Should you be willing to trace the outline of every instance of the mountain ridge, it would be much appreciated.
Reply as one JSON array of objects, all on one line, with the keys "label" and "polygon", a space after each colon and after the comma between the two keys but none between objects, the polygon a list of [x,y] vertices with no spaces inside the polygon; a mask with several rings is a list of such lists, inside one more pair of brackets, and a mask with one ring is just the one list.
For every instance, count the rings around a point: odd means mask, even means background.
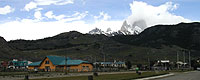
[{"label": "mountain ridge", "polygon": [[[151,60],[160,59],[166,59],[175,60],[177,51],[181,53],[181,50],[191,50],[191,56],[194,58],[200,57],[199,41],[200,39],[199,37],[200,33],[200,23],[179,23],[181,24],[173,25],[158,25],[145,29],[144,31],[137,35],[118,35],[109,37],[105,35],[101,34],[97,35],[85,34],[75,31],[67,32],[56,35],[55,36],[42,39],[34,40],[17,40],[9,41],[5,44],[10,47],[14,50],[16,50],[22,52],[25,57],[31,56],[28,54],[32,54],[33,58],[32,60],[37,60],[47,55],[54,55],[69,56],[73,58],[77,58],[86,60],[90,61],[94,61],[94,57],[98,61],[103,61],[103,57],[106,53],[107,61],[118,60],[129,60],[139,62],[146,62],[147,56],[147,51],[150,55],[148,56],[153,59]],[[21,55],[23,54],[18,54]]]}]

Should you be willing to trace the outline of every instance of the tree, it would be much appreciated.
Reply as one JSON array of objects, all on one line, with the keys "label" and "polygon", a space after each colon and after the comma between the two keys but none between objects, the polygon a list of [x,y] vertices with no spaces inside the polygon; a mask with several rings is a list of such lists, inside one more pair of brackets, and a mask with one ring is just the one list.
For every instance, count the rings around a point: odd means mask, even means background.
[{"label": "tree", "polygon": [[200,64],[195,60],[191,60],[191,65],[196,71],[197,67],[200,67]]},{"label": "tree", "polygon": [[126,61],[125,63],[127,67],[127,69],[131,69],[132,65],[130,61]]}]

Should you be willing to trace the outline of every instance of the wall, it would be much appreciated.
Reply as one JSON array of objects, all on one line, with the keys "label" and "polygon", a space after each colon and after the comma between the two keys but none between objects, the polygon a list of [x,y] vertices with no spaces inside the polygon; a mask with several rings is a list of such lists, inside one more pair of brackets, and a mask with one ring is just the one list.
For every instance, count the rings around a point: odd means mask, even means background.
[{"label": "wall", "polygon": [[[79,65],[70,66],[70,70],[74,71],[83,72],[88,72],[93,70],[93,66],[91,64],[83,63]],[[84,66],[86,67],[83,67]]]},{"label": "wall", "polygon": [[28,69],[32,69],[31,70],[35,68],[34,66],[29,66]]},{"label": "wall", "polygon": [[[57,66],[53,65],[53,63],[46,57],[44,61],[42,62],[40,67],[38,68],[41,69],[45,69],[46,72],[47,70],[46,71],[45,66],[49,66],[52,72],[53,71],[54,71],[56,67]],[[45,64],[46,61],[49,61],[49,64]]]}]

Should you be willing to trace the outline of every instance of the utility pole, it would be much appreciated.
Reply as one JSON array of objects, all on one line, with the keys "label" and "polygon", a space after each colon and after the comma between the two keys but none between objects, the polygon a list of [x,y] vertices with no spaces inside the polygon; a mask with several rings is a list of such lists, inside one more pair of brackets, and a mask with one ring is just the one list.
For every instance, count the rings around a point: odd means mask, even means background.
[{"label": "utility pole", "polygon": [[191,60],[190,53],[190,49],[189,51],[189,68],[191,68]]},{"label": "utility pole", "polygon": [[105,53],[104,54],[104,71],[105,69],[105,64],[106,60]]},{"label": "utility pole", "polygon": [[179,55],[177,51],[177,69],[179,69],[179,64],[178,63],[179,59]]},{"label": "utility pole", "polygon": [[185,67],[185,51],[183,49],[183,55],[184,65],[184,69]]},{"label": "utility pole", "polygon": [[151,69],[150,63],[149,52],[146,54],[148,54],[148,58],[149,70]]},{"label": "utility pole", "polygon": [[96,55],[95,57],[95,61],[96,65],[95,63],[95,69],[97,69],[97,64]]},{"label": "utility pole", "polygon": [[106,63],[105,65],[106,59],[106,57],[104,51],[103,53],[103,48],[104,44],[103,46],[102,44],[101,51],[104,56],[104,70],[105,72],[105,67]]},{"label": "utility pole", "polygon": [[66,56],[64,56],[65,62],[65,67],[66,65],[65,70],[65,74],[69,73],[68,72],[67,64],[67,60]]}]

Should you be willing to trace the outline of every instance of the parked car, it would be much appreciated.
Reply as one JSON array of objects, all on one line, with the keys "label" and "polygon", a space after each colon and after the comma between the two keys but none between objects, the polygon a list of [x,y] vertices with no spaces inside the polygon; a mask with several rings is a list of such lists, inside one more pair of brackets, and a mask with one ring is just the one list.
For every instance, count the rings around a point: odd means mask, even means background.
[{"label": "parked car", "polygon": [[197,67],[197,70],[200,71],[200,67]]}]

